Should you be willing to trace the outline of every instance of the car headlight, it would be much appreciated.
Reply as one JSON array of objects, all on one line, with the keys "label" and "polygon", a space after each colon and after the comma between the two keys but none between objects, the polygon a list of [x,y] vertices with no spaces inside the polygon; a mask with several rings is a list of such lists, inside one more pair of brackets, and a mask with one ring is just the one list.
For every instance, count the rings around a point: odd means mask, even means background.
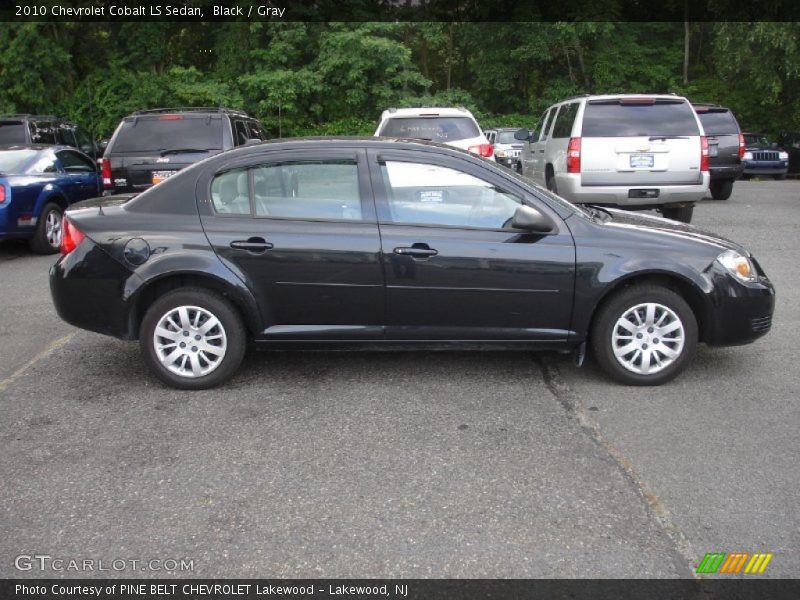
[{"label": "car headlight", "polygon": [[743,156],[743,159],[746,160],[752,160],[753,158],[753,153],[749,151],[746,151]]},{"label": "car headlight", "polygon": [[780,153],[779,151],[779,160],[788,160],[789,156],[787,152],[785,152],[781,151]]},{"label": "car headlight", "polygon": [[716,260],[732,275],[737,279],[743,282],[754,282],[758,280],[758,276],[753,262],[747,257],[733,250],[728,250],[719,255]]}]

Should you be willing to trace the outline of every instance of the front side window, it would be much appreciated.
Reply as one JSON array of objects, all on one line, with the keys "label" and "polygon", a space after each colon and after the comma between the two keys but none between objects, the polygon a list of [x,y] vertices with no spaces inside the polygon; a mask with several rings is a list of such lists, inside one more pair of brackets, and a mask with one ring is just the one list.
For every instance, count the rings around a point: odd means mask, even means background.
[{"label": "front side window", "polygon": [[510,226],[510,220],[521,203],[520,199],[497,188],[492,184],[469,174],[451,168],[419,163],[387,161],[382,166],[383,177],[387,187],[388,201],[392,221],[396,223],[459,227],[469,227],[498,229]]},{"label": "front side window", "polygon": [[57,153],[58,158],[60,161],[64,170],[68,172],[96,172],[96,167],[92,161],[75,152],[65,150]]},{"label": "front side window", "polygon": [[547,130],[550,124],[550,117],[554,109],[550,109],[544,113],[540,121],[540,125],[538,141],[544,141],[548,139]]}]

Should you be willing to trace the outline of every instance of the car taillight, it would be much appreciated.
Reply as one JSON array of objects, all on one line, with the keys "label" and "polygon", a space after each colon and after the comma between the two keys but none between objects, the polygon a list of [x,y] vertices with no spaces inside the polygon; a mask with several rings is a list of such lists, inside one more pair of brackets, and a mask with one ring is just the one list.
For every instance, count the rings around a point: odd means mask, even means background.
[{"label": "car taillight", "polygon": [[708,142],[707,137],[703,136],[701,138],[701,159],[700,168],[701,172],[709,172],[709,146]]},{"label": "car taillight", "polygon": [[746,147],[745,140],[743,134],[739,133],[739,144],[738,155],[740,160],[743,159],[745,153]]},{"label": "car taillight", "polygon": [[110,160],[106,158],[103,158],[101,167],[103,184],[104,188],[112,188],[112,174],[111,169]]},{"label": "car taillight", "polygon": [[493,148],[491,144],[485,143],[487,144],[474,145],[469,147],[468,150],[481,156],[488,158],[493,156]]},{"label": "car taillight", "polygon": [[4,202],[6,199],[6,190],[4,185],[0,185],[0,203]]},{"label": "car taillight", "polygon": [[59,249],[61,254],[66,255],[73,251],[84,239],[85,235],[79,230],[65,217],[62,220],[62,235],[60,247]]},{"label": "car taillight", "polygon": [[581,173],[581,138],[570,138],[568,145],[566,161],[567,165],[567,173]]}]

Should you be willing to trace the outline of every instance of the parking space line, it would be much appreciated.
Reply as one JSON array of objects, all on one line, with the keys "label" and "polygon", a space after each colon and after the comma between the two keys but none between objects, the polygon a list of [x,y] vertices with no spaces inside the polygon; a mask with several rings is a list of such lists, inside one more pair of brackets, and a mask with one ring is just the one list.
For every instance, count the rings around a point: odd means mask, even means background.
[{"label": "parking space line", "polygon": [[8,377],[0,381],[0,392],[2,392],[24,373],[28,369],[32,366],[69,342],[76,334],[76,332],[72,332],[64,336],[55,340],[49,344],[41,351],[14,372]]}]

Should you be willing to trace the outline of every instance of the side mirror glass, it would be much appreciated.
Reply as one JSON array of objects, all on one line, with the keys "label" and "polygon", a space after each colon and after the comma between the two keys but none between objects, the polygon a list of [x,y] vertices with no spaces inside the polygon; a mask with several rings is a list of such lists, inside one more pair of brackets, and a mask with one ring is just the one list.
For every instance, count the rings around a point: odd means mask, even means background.
[{"label": "side mirror glass", "polygon": [[552,220],[537,209],[526,205],[521,205],[516,210],[512,218],[512,228],[527,230],[542,233],[548,233],[554,230],[554,224]]}]

